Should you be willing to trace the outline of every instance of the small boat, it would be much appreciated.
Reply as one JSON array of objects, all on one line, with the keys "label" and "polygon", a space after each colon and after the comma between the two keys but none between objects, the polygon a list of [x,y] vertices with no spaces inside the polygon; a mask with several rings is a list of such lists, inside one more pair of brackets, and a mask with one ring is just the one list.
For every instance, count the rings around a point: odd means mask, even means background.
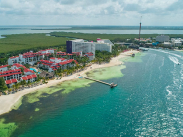
[{"label": "small boat", "polygon": [[135,54],[133,52],[132,57],[135,57]]}]

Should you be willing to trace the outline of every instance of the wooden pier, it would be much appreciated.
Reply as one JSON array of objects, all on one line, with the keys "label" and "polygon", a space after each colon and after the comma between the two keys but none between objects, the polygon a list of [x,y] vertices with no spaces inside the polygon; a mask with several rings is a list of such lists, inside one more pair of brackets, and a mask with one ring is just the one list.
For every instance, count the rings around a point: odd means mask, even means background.
[{"label": "wooden pier", "polygon": [[108,83],[98,80],[91,78],[87,77],[83,77],[83,78],[92,80],[100,83],[108,85],[112,88],[117,86],[117,84],[111,83],[112,84]]}]

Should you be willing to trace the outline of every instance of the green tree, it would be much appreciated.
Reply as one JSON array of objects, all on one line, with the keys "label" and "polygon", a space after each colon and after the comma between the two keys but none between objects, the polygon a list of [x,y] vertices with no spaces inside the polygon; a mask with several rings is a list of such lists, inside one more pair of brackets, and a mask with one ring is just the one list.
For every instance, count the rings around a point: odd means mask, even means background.
[{"label": "green tree", "polygon": [[24,87],[26,83],[26,81],[24,79],[23,82],[22,80],[20,84]]},{"label": "green tree", "polygon": [[27,68],[30,68],[30,65],[28,64],[23,65]]},{"label": "green tree", "polygon": [[24,68],[23,67],[19,68],[21,69],[22,75],[24,75]]},{"label": "green tree", "polygon": [[0,77],[0,91],[2,92],[8,89],[8,88],[3,77]]}]

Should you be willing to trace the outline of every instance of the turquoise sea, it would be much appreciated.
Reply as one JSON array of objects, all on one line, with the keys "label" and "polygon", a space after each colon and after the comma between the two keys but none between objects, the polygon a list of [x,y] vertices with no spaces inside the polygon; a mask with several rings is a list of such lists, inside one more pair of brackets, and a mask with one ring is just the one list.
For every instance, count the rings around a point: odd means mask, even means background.
[{"label": "turquoise sea", "polygon": [[111,82],[118,83],[118,86],[112,89],[108,86],[87,80],[82,79],[78,81],[68,82],[24,96],[22,100],[22,104],[17,110],[13,110],[9,113],[0,116],[0,130],[1,136],[22,137],[75,137],[116,137],[151,136],[183,136],[183,63],[183,53],[175,51],[150,49],[146,54],[141,53],[133,59],[134,58],[127,58],[122,60],[126,62],[124,65],[108,68],[96,70],[87,74],[91,77],[94,77],[110,83]]}]

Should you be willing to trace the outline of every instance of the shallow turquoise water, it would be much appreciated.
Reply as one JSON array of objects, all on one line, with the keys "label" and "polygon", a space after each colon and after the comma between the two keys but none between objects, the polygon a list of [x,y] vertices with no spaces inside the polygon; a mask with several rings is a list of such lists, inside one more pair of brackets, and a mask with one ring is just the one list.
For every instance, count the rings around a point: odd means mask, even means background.
[{"label": "shallow turquoise water", "polygon": [[[182,87],[183,79],[183,60],[181,52],[157,50],[149,50],[146,55],[142,57],[142,62],[125,62],[126,68],[121,70],[124,75],[123,77],[115,78],[103,81],[118,83],[117,88],[111,89],[105,85],[98,83],[92,83],[90,87],[80,88],[66,95],[60,94],[60,91],[56,92],[45,98],[40,98],[41,101],[30,104],[26,102],[26,96],[23,100],[23,104],[20,108],[0,117],[1,118],[5,118],[7,123],[14,122],[19,126],[11,136],[30,137],[35,136],[48,137],[52,136],[87,137],[97,137],[140,136],[183,136],[183,91]],[[35,111],[35,108],[39,108],[39,111]],[[177,65],[178,61],[182,64]]]}]

